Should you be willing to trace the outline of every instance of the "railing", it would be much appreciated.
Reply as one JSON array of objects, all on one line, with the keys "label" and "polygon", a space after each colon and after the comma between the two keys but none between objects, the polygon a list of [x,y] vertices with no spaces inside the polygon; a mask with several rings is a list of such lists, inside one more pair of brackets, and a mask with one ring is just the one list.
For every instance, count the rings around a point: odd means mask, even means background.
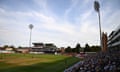
[{"label": "railing", "polygon": [[68,68],[63,71],[66,72],[73,72],[73,70],[79,68],[79,66],[82,62],[83,64],[83,61],[81,61]]}]

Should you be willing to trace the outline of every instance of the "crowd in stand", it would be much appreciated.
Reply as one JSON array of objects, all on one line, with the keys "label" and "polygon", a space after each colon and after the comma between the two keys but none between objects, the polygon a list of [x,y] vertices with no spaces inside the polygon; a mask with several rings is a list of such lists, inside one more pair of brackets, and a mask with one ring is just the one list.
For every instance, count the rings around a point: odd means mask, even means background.
[{"label": "crowd in stand", "polygon": [[114,52],[104,52],[106,53],[102,52],[95,54],[97,55],[91,56],[87,56],[84,61],[79,64],[79,68],[74,71],[77,72],[120,72],[120,52],[116,51],[112,51]]},{"label": "crowd in stand", "polygon": [[100,52],[95,55],[89,56],[86,57],[85,60],[80,63],[79,64],[77,67],[73,67],[72,71],[67,71],[70,72],[120,72],[120,51],[116,51],[112,52],[107,52],[103,53],[105,52]]},{"label": "crowd in stand", "polygon": [[98,55],[92,56],[88,56],[86,60],[79,65],[79,70],[78,68],[77,72],[120,72],[120,54],[119,56],[120,53],[113,53],[113,54],[108,52],[106,53],[101,53],[103,52],[96,54]]}]

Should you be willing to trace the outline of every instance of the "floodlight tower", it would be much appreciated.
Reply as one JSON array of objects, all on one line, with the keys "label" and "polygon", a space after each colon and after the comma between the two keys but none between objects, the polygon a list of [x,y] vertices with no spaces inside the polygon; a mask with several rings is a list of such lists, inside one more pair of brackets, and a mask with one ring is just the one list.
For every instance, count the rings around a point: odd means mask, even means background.
[{"label": "floodlight tower", "polygon": [[97,13],[98,13],[99,23],[99,27],[100,39],[100,44],[102,50],[102,39],[101,28],[101,24],[100,11],[100,5],[98,1],[94,1],[94,8]]},{"label": "floodlight tower", "polygon": [[31,47],[31,40],[32,30],[34,26],[31,24],[29,26],[30,31],[30,35],[29,44],[30,49]]}]

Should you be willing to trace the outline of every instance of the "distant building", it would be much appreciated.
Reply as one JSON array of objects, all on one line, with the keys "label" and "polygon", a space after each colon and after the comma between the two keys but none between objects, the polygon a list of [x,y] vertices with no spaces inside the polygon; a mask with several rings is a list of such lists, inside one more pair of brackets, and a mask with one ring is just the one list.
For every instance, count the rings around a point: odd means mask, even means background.
[{"label": "distant building", "polygon": [[21,48],[16,48],[16,52],[19,53],[29,53],[30,49],[27,47],[23,47]]},{"label": "distant building", "polygon": [[8,47],[4,49],[7,51],[14,51],[14,48]]},{"label": "distant building", "polygon": [[42,43],[33,43],[34,47],[39,48],[44,48],[44,44]]},{"label": "distant building", "polygon": [[0,47],[0,53],[15,53],[15,48],[8,47],[6,48]]},{"label": "distant building", "polygon": [[107,45],[108,43],[108,49],[111,50],[115,50],[120,51],[120,26],[119,24],[118,28],[111,32],[109,36],[108,35],[108,40]]},{"label": "distant building", "polygon": [[61,52],[62,54],[65,53],[65,48],[63,47],[61,47]]},{"label": "distant building", "polygon": [[57,49],[57,47],[52,43],[45,43],[47,44],[41,43],[33,43],[34,46],[32,48],[31,46],[30,53],[38,53],[36,54],[41,53],[55,53]]},{"label": "distant building", "polygon": [[107,33],[104,33],[103,31],[102,36],[102,51],[105,52],[107,51]]}]

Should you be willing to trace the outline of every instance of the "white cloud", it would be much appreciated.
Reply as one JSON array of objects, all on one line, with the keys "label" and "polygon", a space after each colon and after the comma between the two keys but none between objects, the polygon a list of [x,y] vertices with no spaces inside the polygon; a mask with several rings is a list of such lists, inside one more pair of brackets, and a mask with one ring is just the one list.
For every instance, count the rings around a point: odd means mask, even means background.
[{"label": "white cloud", "polygon": [[45,9],[49,6],[47,6],[47,1],[45,0],[33,0],[35,3],[36,4],[43,8],[44,9]]},{"label": "white cloud", "polygon": [[4,9],[0,8],[0,12],[4,13],[6,11]]},{"label": "white cloud", "polygon": [[[52,41],[57,43],[59,45],[68,45],[66,44],[70,45],[80,42],[84,43],[89,39],[91,39],[87,42],[89,42],[93,43],[90,40],[92,39],[91,36],[91,35],[89,35],[89,32],[91,32],[91,34],[93,34],[92,36],[95,35],[92,32],[93,30],[93,32],[95,31],[93,27],[92,28],[88,21],[88,23],[87,24],[87,18],[90,14],[89,12],[85,14],[84,15],[83,20],[84,20],[81,27],[80,27],[80,31],[77,31],[77,30],[79,27],[73,26],[75,25],[68,22],[69,21],[65,21],[61,22],[62,21],[58,20],[52,16],[48,16],[42,13],[36,11],[26,12],[8,12],[4,10],[4,15],[15,17],[17,19],[13,20],[11,18],[11,23],[14,23],[11,25],[16,25],[14,26],[18,28],[16,31],[16,28],[12,27],[13,29],[12,30],[8,29],[6,33],[2,32],[0,34],[3,36],[1,37],[3,41],[9,41],[7,42],[13,44],[17,42],[21,44],[21,45],[25,43],[27,45],[29,40],[29,36],[26,34],[30,34],[29,33],[27,26],[23,28],[27,28],[20,31],[21,29],[19,26],[20,24],[24,24],[21,27],[24,26],[25,22],[26,24],[30,23],[27,21],[29,20],[25,21],[22,19],[24,16],[24,20],[26,18],[32,17],[34,18],[38,21],[35,25],[35,28],[33,30],[33,39],[34,43],[35,41],[52,42]],[[43,28],[45,30],[55,31],[61,33],[59,34],[52,33],[52,34],[48,32],[46,33],[39,32],[36,28],[41,29],[39,28]],[[8,18],[5,19],[1,18],[3,22],[3,23],[8,25],[8,23],[6,21],[10,18],[6,19]],[[83,35],[88,36],[90,37],[84,37],[85,36]],[[85,20],[86,20],[86,22],[84,22]],[[26,41],[24,41],[24,40],[28,40]],[[26,30],[25,32],[23,31]],[[18,33],[19,30],[20,32]],[[21,38],[20,40],[18,39]],[[61,44],[58,43],[60,42]],[[12,26],[8,26],[10,27]],[[6,30],[5,28],[4,30]],[[8,36],[9,34],[9,38]],[[22,43],[22,39],[23,41]],[[23,22],[20,22],[21,21]],[[19,22],[21,23],[18,23]],[[15,37],[17,38],[14,38]],[[15,41],[12,41],[13,40]]]},{"label": "white cloud", "polygon": [[109,8],[111,7],[106,7],[105,10],[100,11],[103,12],[101,14],[102,22],[102,26],[103,30],[107,32],[108,34],[108,36],[111,32],[112,31],[116,29],[119,24],[120,26],[120,19],[119,21],[120,15],[120,10],[116,10],[114,11]]},{"label": "white cloud", "polygon": [[69,8],[65,10],[64,18],[67,19],[67,18],[69,14],[72,10],[78,3],[79,0],[71,0],[71,4]]},{"label": "white cloud", "polygon": [[[28,24],[33,21],[28,22],[27,18],[31,18],[31,17],[36,19],[38,22],[35,24],[35,28],[37,28],[36,26],[38,26],[38,28],[42,28],[41,27],[42,25],[42,27],[44,30],[48,29],[46,30],[51,30],[59,32],[61,32],[61,34],[72,34],[73,32],[73,26],[68,23],[67,22],[62,24],[63,23],[58,23],[56,19],[51,16],[48,16],[44,14],[34,11],[28,12],[15,12],[13,11],[9,12],[3,9],[4,11],[3,15],[2,15],[3,17],[6,16],[13,18],[16,18],[14,19],[10,19],[9,21],[9,18],[0,18],[1,21],[0,21],[2,28],[1,26],[2,30],[0,28],[1,33],[0,34],[3,42],[4,41],[5,41],[12,44],[17,43],[23,44],[24,40],[28,39],[29,36],[25,34],[28,34],[29,32],[27,27],[27,23]],[[48,36],[46,36],[45,38],[49,40],[50,39],[55,40],[56,38],[54,39],[53,37],[53,39]],[[42,23],[44,24],[41,24],[41,26],[40,25],[39,23],[43,22]],[[37,33],[40,34],[38,30],[36,34],[37,35]],[[45,37],[41,37],[40,36],[41,40],[43,38]],[[34,29],[34,31],[36,30],[38,29]],[[25,43],[26,45],[29,43]],[[39,36],[38,38],[36,39],[39,39]],[[23,40],[23,42],[20,41]],[[26,27],[21,27],[24,26]],[[32,36],[35,37],[36,37],[36,36]],[[41,21],[39,21],[40,19]],[[50,32],[49,34],[51,34]],[[27,20],[24,20],[25,19]],[[5,31],[7,32],[4,32]]]},{"label": "white cloud", "polygon": [[[67,9],[66,10],[64,15],[65,19],[61,18],[60,18],[51,11],[48,5],[46,0],[34,0],[36,4],[42,7],[42,11],[38,11],[32,10],[30,12],[14,11],[9,11],[2,8],[0,8],[0,33],[1,37],[0,40],[5,44],[10,44],[24,45],[28,46],[29,37],[29,33],[28,24],[32,23],[34,25],[32,37],[32,42],[51,42],[55,43],[58,47],[63,46],[67,46],[69,45],[73,47],[79,42],[79,43],[83,45],[80,46],[84,46],[85,43],[94,44],[99,44],[99,35],[98,18],[97,13],[93,15],[93,11],[95,13],[92,8],[81,13],[76,19],[75,23],[70,22],[67,18],[74,7],[76,7],[78,3],[78,0],[72,0],[71,2],[71,6]],[[109,32],[110,33],[112,29],[115,29],[117,23],[118,26],[120,22],[119,18],[120,16],[120,11],[113,12],[111,15],[111,10],[109,8],[106,12],[102,11],[101,10],[103,16],[101,17],[102,19],[102,28],[105,32]],[[89,1],[87,0],[85,0],[84,3],[85,4],[89,3]]]}]

